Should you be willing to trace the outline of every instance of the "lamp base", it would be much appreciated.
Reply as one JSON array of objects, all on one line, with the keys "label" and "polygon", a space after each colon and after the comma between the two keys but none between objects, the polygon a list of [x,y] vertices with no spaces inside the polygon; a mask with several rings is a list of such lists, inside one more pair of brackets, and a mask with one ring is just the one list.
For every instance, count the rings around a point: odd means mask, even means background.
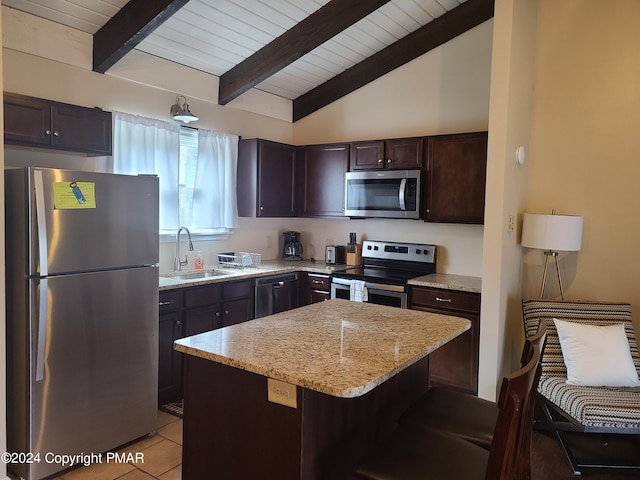
[{"label": "lamp base", "polygon": [[558,252],[556,251],[549,250],[544,252],[545,256],[546,256],[540,292],[540,299],[543,298],[546,280],[548,269],[549,260],[552,255],[555,261],[557,276],[559,284],[561,299],[564,300],[563,283],[562,285],[561,275],[558,262]]}]

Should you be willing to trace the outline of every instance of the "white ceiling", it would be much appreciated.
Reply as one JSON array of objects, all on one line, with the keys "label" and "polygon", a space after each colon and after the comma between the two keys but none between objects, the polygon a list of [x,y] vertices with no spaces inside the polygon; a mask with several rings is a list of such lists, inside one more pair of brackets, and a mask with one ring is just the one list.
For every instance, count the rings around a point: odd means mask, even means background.
[{"label": "white ceiling", "polygon": [[[191,0],[137,46],[138,50],[196,69],[215,75],[220,76],[327,3],[330,0]],[[466,0],[392,0],[379,9],[257,85],[255,88],[290,99],[296,98],[463,3]],[[126,4],[128,0],[2,0],[3,5],[91,34],[95,33]]]}]

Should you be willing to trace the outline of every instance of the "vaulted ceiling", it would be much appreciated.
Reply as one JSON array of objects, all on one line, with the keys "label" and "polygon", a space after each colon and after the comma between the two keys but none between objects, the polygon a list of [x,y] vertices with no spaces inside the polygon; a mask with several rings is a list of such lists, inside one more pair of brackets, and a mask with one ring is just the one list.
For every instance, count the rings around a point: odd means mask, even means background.
[{"label": "vaulted ceiling", "polygon": [[495,0],[155,0],[2,0],[3,5],[50,20],[93,35],[93,70],[103,74],[133,48],[219,77],[218,103],[223,105],[250,89],[255,88],[293,100],[293,121],[298,120],[491,18]]}]

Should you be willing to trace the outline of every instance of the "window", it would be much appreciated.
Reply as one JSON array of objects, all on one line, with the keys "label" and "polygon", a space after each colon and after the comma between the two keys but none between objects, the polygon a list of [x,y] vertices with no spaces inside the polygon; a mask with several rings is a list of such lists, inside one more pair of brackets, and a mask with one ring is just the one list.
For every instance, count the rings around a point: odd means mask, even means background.
[{"label": "window", "polygon": [[180,132],[179,180],[179,224],[187,227],[192,225],[192,211],[198,160],[198,130],[190,127],[181,127]]},{"label": "window", "polygon": [[115,112],[114,117],[114,173],[143,174],[155,173],[160,178],[160,234],[174,235],[180,226],[187,226],[193,235],[213,235],[226,234],[237,226],[236,179],[238,136],[214,131],[179,126],[171,123]]}]

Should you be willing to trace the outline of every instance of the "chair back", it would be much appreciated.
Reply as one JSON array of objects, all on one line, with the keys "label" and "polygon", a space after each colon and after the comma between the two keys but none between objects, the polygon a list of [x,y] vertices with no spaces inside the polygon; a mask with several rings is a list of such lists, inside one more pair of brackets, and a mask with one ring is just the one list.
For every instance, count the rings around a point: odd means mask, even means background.
[{"label": "chair back", "polygon": [[542,377],[567,377],[567,372],[557,331],[553,319],[563,320],[592,325],[624,324],[625,331],[629,344],[631,353],[636,369],[640,371],[640,358],[633,328],[630,303],[612,303],[580,301],[523,300],[522,307],[525,332],[527,336],[534,334],[543,320],[547,327],[547,335],[546,346],[542,358]]},{"label": "chair back", "polygon": [[531,455],[532,435],[537,393],[537,387],[541,376],[542,368],[542,359],[545,350],[547,337],[547,329],[546,320],[542,319],[539,323],[538,330],[534,335],[525,339],[525,346],[523,350],[522,362],[523,366],[529,361],[534,353],[536,347],[540,353],[540,358],[537,365],[533,384],[526,402],[519,428],[518,439],[518,446],[516,458],[515,475],[516,480],[531,480]]},{"label": "chair back", "polygon": [[533,345],[529,362],[519,370],[503,378],[499,398],[497,404],[499,411],[490,452],[485,476],[486,480],[513,480],[516,476],[516,460],[520,449],[518,439],[525,429],[520,429],[530,398],[532,398],[531,392],[534,388],[541,355],[539,345]]}]

